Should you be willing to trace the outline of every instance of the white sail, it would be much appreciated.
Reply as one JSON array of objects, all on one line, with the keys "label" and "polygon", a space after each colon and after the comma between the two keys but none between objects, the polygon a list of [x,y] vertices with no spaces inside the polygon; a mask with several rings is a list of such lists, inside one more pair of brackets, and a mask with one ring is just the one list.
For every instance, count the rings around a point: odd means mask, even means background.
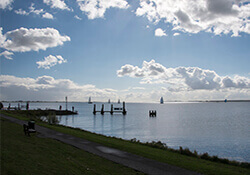
[{"label": "white sail", "polygon": [[160,104],[163,104],[164,102],[163,97],[161,97],[160,102]]},{"label": "white sail", "polygon": [[92,102],[91,101],[91,97],[89,97],[89,99],[88,103],[91,104]]}]

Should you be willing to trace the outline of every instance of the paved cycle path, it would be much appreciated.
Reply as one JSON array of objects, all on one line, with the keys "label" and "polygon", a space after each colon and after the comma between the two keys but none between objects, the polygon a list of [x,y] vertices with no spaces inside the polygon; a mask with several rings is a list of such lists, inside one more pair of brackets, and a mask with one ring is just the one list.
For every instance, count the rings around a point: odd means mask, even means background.
[{"label": "paved cycle path", "polygon": [[[66,134],[44,127],[37,125],[35,127],[40,136],[57,140],[83,150],[99,156],[120,164],[134,169],[141,172],[151,175],[198,175],[199,173],[194,172],[174,166],[164,163],[158,162],[154,160],[123,151],[116,149],[104,146],[100,144]],[[27,121],[23,121],[15,118],[4,115],[5,114],[0,114],[0,116],[20,125],[27,124]]]}]

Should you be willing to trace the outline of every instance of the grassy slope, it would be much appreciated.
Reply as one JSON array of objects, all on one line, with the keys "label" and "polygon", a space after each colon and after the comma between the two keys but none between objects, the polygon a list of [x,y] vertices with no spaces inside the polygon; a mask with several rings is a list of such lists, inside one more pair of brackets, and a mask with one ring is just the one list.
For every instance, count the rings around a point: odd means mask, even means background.
[{"label": "grassy slope", "polygon": [[[39,124],[61,132],[69,134],[102,144],[108,146],[129,152],[146,157],[162,162],[174,165],[187,169],[195,171],[206,174],[245,174],[250,174],[250,169],[219,163],[204,160],[183,155],[166,150],[154,148],[144,145],[137,143],[133,143],[119,139],[104,136],[77,129],[73,129],[66,127],[55,125],[49,125],[45,123],[41,123]],[[12,116],[14,116],[23,119],[27,118],[16,114]]]},{"label": "grassy slope", "polygon": [[61,132],[73,135],[79,137],[108,146],[129,152],[149,158],[162,162],[170,164],[191,170],[206,174],[220,174],[218,175],[226,174],[230,175],[235,174],[250,174],[250,170],[244,168],[233,166],[228,165],[204,160],[191,157],[172,152],[171,151],[154,148],[144,145],[137,143],[133,143],[119,139],[104,136],[95,134],[88,132],[75,129],[66,128],[61,126],[50,125],[49,128],[54,129]]},{"label": "grassy slope", "polygon": [[43,138],[32,136],[31,137],[25,136],[22,130],[22,126],[12,123],[6,120],[1,118],[1,175],[14,174],[41,174],[45,175],[54,174],[108,174],[143,174],[134,170],[112,162],[76,148],[51,139]]}]

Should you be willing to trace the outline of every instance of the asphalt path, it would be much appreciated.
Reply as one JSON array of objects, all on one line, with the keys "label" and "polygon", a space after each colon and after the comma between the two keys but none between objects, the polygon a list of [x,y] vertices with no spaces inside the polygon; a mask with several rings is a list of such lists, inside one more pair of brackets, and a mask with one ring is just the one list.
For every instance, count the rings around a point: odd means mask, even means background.
[{"label": "asphalt path", "polygon": [[[93,142],[66,134],[44,127],[37,125],[35,127],[39,137],[44,137],[54,139],[91,153],[107,159],[120,164],[136,170],[150,175],[196,175],[200,173],[194,172],[181,168],[164,163],[158,162],[157,161],[140,156],[123,151],[105,146],[98,143]],[[0,116],[20,125],[27,124],[27,121],[23,121],[15,118],[4,115],[5,114],[0,114]]]}]

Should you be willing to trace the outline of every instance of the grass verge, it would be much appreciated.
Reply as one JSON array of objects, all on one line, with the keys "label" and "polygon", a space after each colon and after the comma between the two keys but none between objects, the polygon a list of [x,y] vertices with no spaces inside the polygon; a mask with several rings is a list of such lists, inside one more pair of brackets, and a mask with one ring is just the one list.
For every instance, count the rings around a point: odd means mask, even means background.
[{"label": "grass verge", "polygon": [[98,174],[104,174],[108,175],[113,174],[124,174],[122,175],[139,174],[137,175],[144,174],[134,170],[112,162],[102,158],[76,148],[58,141],[46,138],[32,137],[25,136],[22,131],[22,126],[12,123],[5,119],[1,118],[1,175],[18,174],[41,174],[45,175],[60,174],[87,174],[91,175]]},{"label": "grass verge", "polygon": [[[212,174],[229,174],[250,174],[249,164],[247,164],[246,168],[238,166],[231,165],[226,162],[224,163],[205,160],[198,157],[189,156],[181,154],[178,152],[172,150],[155,148],[151,146],[137,142],[133,141],[133,142],[115,138],[111,137],[107,137],[102,135],[96,134],[78,129],[71,128],[58,125],[50,125],[46,123],[37,121],[37,124],[65,133],[69,134],[95,142],[111,147],[132,153],[162,162],[177,166],[194,171],[209,175]],[[29,120],[29,117],[33,118],[37,118],[32,115],[30,116],[18,113],[5,111],[5,113],[14,117],[21,119]]]}]

